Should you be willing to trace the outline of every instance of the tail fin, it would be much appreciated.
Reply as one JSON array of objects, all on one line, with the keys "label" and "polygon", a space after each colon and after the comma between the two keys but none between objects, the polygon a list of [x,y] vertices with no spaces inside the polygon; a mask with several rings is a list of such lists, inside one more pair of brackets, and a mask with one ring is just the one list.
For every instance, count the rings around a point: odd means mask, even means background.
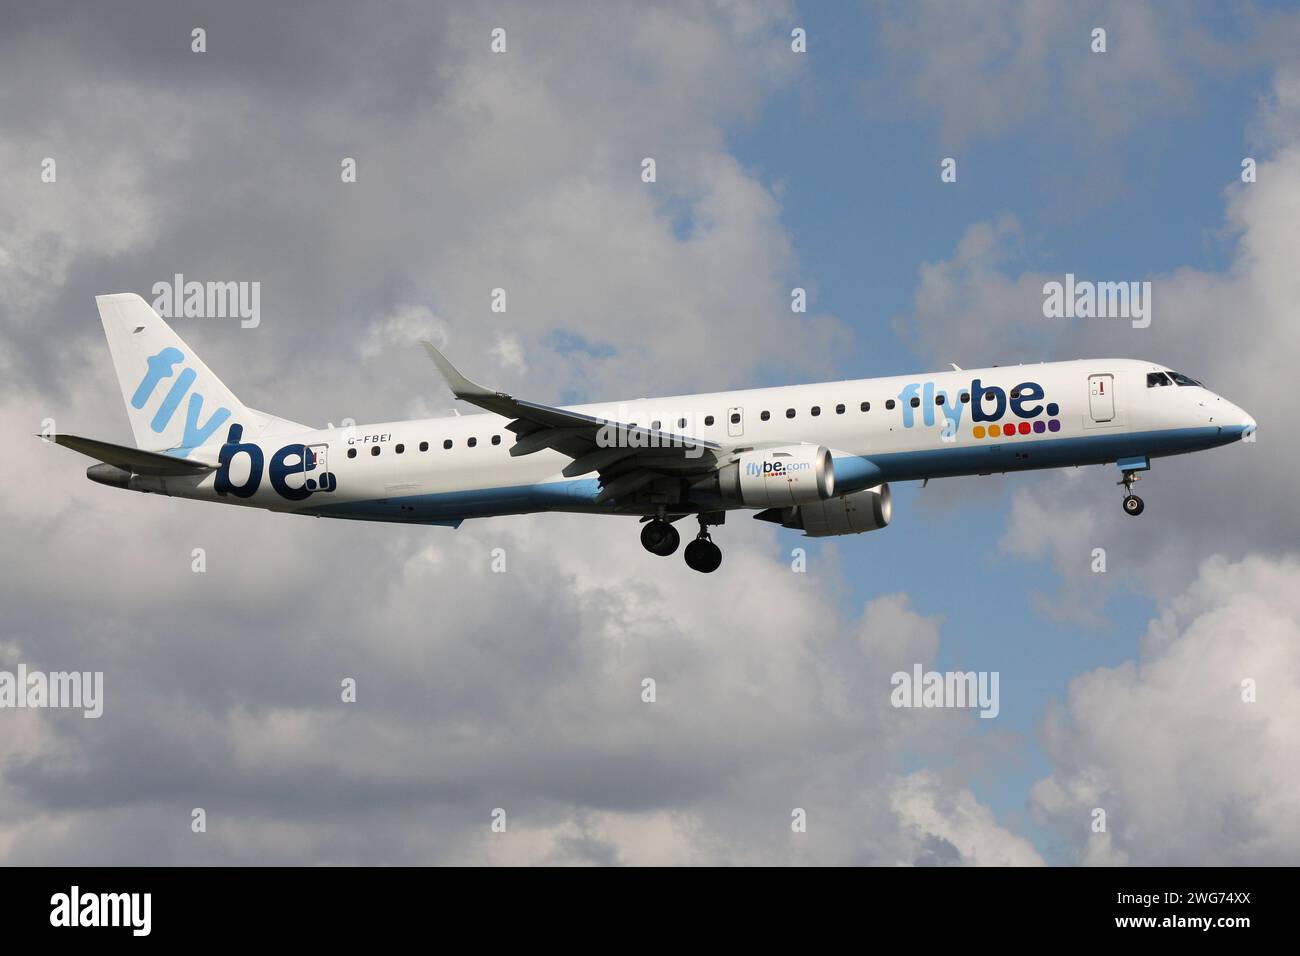
[{"label": "tail fin", "polygon": [[209,443],[220,444],[226,436],[229,425],[238,424],[257,434],[273,424],[297,425],[248,409],[138,294],[126,293],[96,296],[97,303],[137,447],[147,450],[166,451],[180,458]]}]

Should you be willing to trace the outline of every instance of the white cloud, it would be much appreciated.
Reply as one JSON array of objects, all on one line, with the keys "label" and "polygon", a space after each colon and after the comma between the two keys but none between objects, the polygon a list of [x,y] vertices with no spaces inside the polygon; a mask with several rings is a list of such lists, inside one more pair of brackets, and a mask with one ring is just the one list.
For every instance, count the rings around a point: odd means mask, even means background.
[{"label": "white cloud", "polygon": [[908,594],[898,593],[873,598],[864,608],[859,633],[859,642],[865,655],[883,667],[893,669],[910,665],[916,661],[932,663],[938,651],[941,620],[923,616],[913,609]]},{"label": "white cloud", "polygon": [[[1233,563],[1214,558],[1203,565],[1196,581],[1151,624],[1137,660],[1090,672],[1072,680],[1068,701],[1048,718],[1044,736],[1054,773],[1034,786],[1032,801],[1037,815],[1054,827],[1082,862],[1152,865],[1294,865],[1300,857],[1300,805],[1293,797],[1300,785],[1300,638],[1300,562],[1252,557]],[[1106,812],[1107,834],[1093,835],[1090,829],[1095,807]],[[1242,681],[1255,681],[1258,700],[1244,703]]]},{"label": "white cloud", "polygon": [[446,335],[446,325],[425,306],[406,304],[400,306],[388,315],[371,321],[367,326],[365,338],[359,343],[359,354],[364,359],[373,359],[393,348],[410,348],[422,339],[445,345]]},{"label": "white cloud", "polygon": [[914,853],[925,854],[903,862],[925,862],[989,866],[1041,866],[1043,861],[1030,842],[997,824],[990,810],[978,802],[972,792],[966,789],[947,791],[941,786],[939,775],[931,771],[918,771],[902,779],[891,795],[891,807],[915,842]]},{"label": "white cloud", "polygon": [[[1005,214],[990,221],[973,224],[959,239],[952,259],[921,264],[912,313],[893,319],[894,331],[921,354],[943,363],[952,361],[971,367],[1036,359],[1055,331],[1042,317],[1042,275],[1024,274],[1012,279],[1004,270],[1023,256],[1023,229],[1015,217]],[[1001,333],[995,338],[990,335],[991,326]]]},{"label": "white cloud", "polygon": [[[1152,121],[1194,109],[1199,84],[1239,66],[1242,56],[1195,17],[1168,18],[1154,8],[1120,2],[1080,5],[1061,2],[1018,3],[1011,0],[968,7],[936,1],[907,4],[882,16],[879,42],[887,67],[870,91],[871,111],[937,116],[944,141],[953,146],[1014,132],[1028,124],[1039,124],[1064,137],[1089,143],[1110,142]],[[1107,52],[1092,53],[1092,30],[1099,27],[1106,29]],[[1251,18],[1246,29],[1257,29],[1258,18]]]}]

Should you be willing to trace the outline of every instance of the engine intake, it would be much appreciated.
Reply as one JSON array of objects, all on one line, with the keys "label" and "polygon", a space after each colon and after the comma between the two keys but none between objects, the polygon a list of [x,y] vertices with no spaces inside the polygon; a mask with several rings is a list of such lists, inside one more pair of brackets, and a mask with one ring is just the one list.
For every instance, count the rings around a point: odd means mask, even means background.
[{"label": "engine intake", "polygon": [[723,499],[752,507],[781,507],[817,503],[833,497],[835,485],[832,457],[828,448],[812,445],[791,445],[747,452],[718,471],[718,491]]}]

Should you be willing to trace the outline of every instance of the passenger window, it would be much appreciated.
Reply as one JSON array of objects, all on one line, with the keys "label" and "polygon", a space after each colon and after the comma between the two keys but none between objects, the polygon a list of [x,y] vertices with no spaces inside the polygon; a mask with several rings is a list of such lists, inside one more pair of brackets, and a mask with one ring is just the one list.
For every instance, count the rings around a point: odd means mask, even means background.
[{"label": "passenger window", "polygon": [[771,418],[770,411],[765,410],[760,413],[760,419],[763,421],[767,421]]},{"label": "passenger window", "polygon": [[1020,391],[1018,387],[1010,390],[1009,397],[1014,400],[1020,398]]},{"label": "passenger window", "polygon": [[491,440],[491,444],[495,446],[501,444],[501,439],[500,435],[493,435]]},{"label": "passenger window", "polygon": [[476,437],[471,437],[467,439],[467,446],[471,448],[476,447],[477,441]]},{"label": "passenger window", "polygon": [[656,420],[651,422],[651,430],[656,431],[661,430],[661,424],[662,424],[660,420]]},{"label": "passenger window", "polygon": [[820,406],[813,406],[810,411],[811,415],[815,417],[819,416],[821,412]]},{"label": "passenger window", "polygon": [[381,450],[379,445],[373,445],[371,448],[371,452],[372,456],[377,456],[380,454]]},{"label": "passenger window", "polygon": [[844,414],[846,410],[845,404],[837,404],[835,410],[837,414]]},{"label": "passenger window", "polygon": [[357,454],[357,448],[349,448],[347,452],[347,458],[355,458]]},{"label": "passenger window", "polygon": [[449,439],[446,439],[443,444],[444,449],[451,449],[453,446],[453,441]]},{"label": "passenger window", "polygon": [[890,399],[886,401],[886,410],[892,410],[896,407],[896,403],[894,399]]},{"label": "passenger window", "polygon": [[789,408],[786,412],[786,418],[791,419],[795,418],[796,412],[794,408]]},{"label": "passenger window", "polygon": [[920,399],[914,396],[910,399],[910,403],[911,407],[915,408],[919,407],[920,403]]},{"label": "passenger window", "polygon": [[427,452],[429,448],[429,443],[426,441],[422,441],[419,446],[419,450],[422,452]]},{"label": "passenger window", "polygon": [[741,420],[741,415],[738,413],[733,413],[730,417],[730,422],[733,424],[739,424]]},{"label": "passenger window", "polygon": [[960,400],[962,404],[969,403],[970,399],[970,393],[966,391],[962,391],[960,395]]},{"label": "passenger window", "polygon": [[942,406],[946,404],[946,395],[943,393],[938,393],[935,397],[935,405]]},{"label": "passenger window", "polygon": [[991,402],[996,400],[996,392],[991,389],[984,392],[984,399]]},{"label": "passenger window", "polygon": [[[860,404],[860,412],[870,412],[870,402],[865,401]],[[892,408],[893,404],[892,401],[886,404],[888,408]]]},{"label": "passenger window", "polygon": [[706,426],[712,426],[714,423],[714,416],[710,415],[705,417],[704,422]]}]

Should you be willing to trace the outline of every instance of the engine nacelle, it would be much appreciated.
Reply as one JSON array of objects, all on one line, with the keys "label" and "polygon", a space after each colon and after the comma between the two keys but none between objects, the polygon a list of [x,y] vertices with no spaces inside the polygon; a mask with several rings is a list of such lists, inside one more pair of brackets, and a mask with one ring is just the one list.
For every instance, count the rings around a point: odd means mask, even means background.
[{"label": "engine nacelle", "polygon": [[887,482],[878,486],[828,500],[808,503],[793,507],[774,508],[756,515],[759,519],[777,522],[788,528],[804,531],[806,536],[817,537],[859,533],[879,529],[888,525],[892,516],[892,496]]},{"label": "engine nacelle", "polygon": [[827,447],[812,445],[791,445],[747,452],[718,471],[718,492],[724,499],[752,507],[776,508],[821,502],[833,496],[835,484],[832,457]]}]

